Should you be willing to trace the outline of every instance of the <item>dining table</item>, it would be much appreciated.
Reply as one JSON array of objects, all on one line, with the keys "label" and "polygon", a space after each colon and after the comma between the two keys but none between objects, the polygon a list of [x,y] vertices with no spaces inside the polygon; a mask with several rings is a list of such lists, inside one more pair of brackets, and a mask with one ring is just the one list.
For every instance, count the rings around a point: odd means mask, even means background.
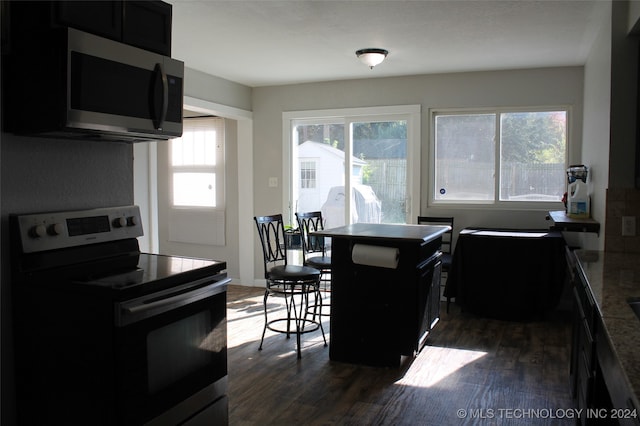
[{"label": "dining table", "polygon": [[452,266],[447,278],[444,295],[449,300],[454,298],[456,303],[465,311],[488,317],[502,319],[527,319],[556,308],[568,285],[566,278],[565,241],[561,232],[546,230],[522,229],[474,228],[461,229],[456,242],[452,260]]}]

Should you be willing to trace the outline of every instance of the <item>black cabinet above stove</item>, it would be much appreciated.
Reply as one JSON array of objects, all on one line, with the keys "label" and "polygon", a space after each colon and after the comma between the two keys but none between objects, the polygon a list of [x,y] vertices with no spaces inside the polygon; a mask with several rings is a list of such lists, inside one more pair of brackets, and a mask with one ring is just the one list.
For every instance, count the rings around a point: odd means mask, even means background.
[{"label": "black cabinet above stove", "polygon": [[10,15],[12,40],[19,45],[21,37],[37,37],[51,29],[69,27],[167,56],[171,54],[172,5],[162,1],[76,1],[65,0],[61,1],[40,1],[36,2],[10,1],[8,11]]}]

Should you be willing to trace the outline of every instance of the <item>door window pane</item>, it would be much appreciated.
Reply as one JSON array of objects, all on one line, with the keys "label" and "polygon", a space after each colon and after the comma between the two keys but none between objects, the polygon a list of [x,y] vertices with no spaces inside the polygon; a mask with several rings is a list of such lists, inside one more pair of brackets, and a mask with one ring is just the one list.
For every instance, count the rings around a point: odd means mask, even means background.
[{"label": "door window pane", "polygon": [[347,199],[345,191],[345,143],[352,143],[351,169],[349,175],[352,190],[350,223],[406,223],[407,175],[407,120],[395,121],[367,121],[351,123],[352,141],[345,142],[344,124],[297,125],[295,134],[298,138],[298,163],[299,171],[293,175],[299,177],[298,182],[294,183],[298,193],[296,211],[322,211],[328,228],[345,225],[345,203]]},{"label": "door window pane", "polygon": [[294,137],[297,141],[297,160],[292,163],[300,169],[292,175],[298,178],[293,182],[294,212],[322,211],[326,228],[341,226],[345,224],[344,163],[344,123],[327,123],[325,124],[300,124],[295,126]]},{"label": "door window pane", "polygon": [[182,166],[205,165],[216,166],[216,152],[218,145],[217,133],[216,130],[204,129],[199,129],[195,130],[186,130],[181,138],[173,140],[171,145],[172,153],[171,157],[173,166]]},{"label": "door window pane", "polygon": [[173,183],[174,205],[179,206],[212,207],[216,207],[216,198],[215,185],[216,177],[215,173],[190,173],[173,173]]},{"label": "door window pane", "polygon": [[[330,228],[361,222],[368,223],[410,223],[417,214],[419,202],[419,163],[420,109],[418,105],[392,107],[360,108],[340,110],[313,111],[308,114],[302,112],[297,119],[290,113],[291,133],[290,183],[291,195],[288,204],[292,218],[294,212],[321,210],[326,221],[325,227]],[[313,184],[313,169],[315,165],[315,188]]]},{"label": "door window pane", "polygon": [[213,117],[191,118],[185,119],[183,136],[170,141],[170,154],[172,205],[182,207],[224,207],[224,123],[223,119]]}]

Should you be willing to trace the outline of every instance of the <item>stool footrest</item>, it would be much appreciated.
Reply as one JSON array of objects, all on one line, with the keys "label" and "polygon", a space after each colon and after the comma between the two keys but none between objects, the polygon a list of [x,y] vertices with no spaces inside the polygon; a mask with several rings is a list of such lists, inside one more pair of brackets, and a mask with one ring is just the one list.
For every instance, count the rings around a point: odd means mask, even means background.
[{"label": "stool footrest", "polygon": [[[320,322],[310,319],[303,319],[297,320],[293,318],[279,318],[268,321],[267,325],[267,329],[275,332],[287,334],[303,334],[311,332],[318,330],[320,326]],[[294,323],[294,326],[289,330],[279,328],[275,325],[282,322]],[[299,328],[295,327],[295,321],[302,323]]]}]

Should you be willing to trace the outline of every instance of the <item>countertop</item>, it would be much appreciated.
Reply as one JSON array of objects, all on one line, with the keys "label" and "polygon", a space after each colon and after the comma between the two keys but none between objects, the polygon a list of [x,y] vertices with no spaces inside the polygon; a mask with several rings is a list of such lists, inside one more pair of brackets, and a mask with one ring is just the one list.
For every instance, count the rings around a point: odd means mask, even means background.
[{"label": "countertop", "polygon": [[445,225],[418,225],[386,224],[356,223],[350,225],[313,232],[315,234],[330,237],[338,237],[376,239],[396,239],[408,241],[421,241],[428,242],[440,236],[451,228]]},{"label": "countertop", "polygon": [[575,252],[579,267],[587,280],[590,287],[612,347],[622,368],[630,389],[636,395],[636,400],[640,400],[640,322],[627,302],[627,299],[640,297],[640,254],[617,253],[598,251],[576,250]]},{"label": "countertop", "polygon": [[553,229],[560,231],[592,232],[599,233],[600,229],[600,223],[591,218],[574,218],[567,215],[565,211],[549,211],[549,218],[554,222]]}]

